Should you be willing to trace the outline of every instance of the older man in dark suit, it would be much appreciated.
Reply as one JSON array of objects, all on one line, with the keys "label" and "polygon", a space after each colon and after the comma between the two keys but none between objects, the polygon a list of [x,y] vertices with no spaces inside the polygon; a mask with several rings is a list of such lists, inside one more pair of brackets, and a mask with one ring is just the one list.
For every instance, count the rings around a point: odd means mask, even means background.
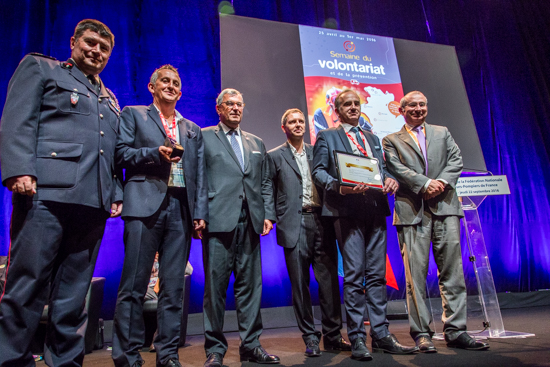
[{"label": "older man in dark suit", "polygon": [[216,109],[220,118],[219,125],[203,129],[208,180],[208,189],[210,220],[207,230],[203,236],[203,257],[205,273],[204,318],[206,360],[205,367],[221,367],[228,345],[223,333],[223,327],[227,289],[232,272],[235,277],[234,289],[237,315],[241,340],[239,351],[241,361],[250,361],[260,363],[279,363],[279,358],[266,352],[261,346],[259,339],[263,329],[260,311],[262,283],[260,248],[260,235],[266,235],[272,230],[275,217],[273,202],[272,184],[269,175],[269,163],[263,140],[240,129],[244,105],[242,94],[234,89],[224,89],[218,97]]},{"label": "older man in dark suit", "polygon": [[[372,358],[365,344],[366,336],[363,320],[366,307],[369,317],[373,351],[397,354],[407,354],[415,352],[417,348],[401,346],[388,329],[389,324],[386,315],[387,303],[385,274],[386,264],[386,218],[390,213],[386,193],[394,194],[399,186],[392,176],[387,172],[379,140],[375,135],[358,127],[360,114],[360,98],[353,90],[343,90],[336,99],[336,111],[342,123],[338,127],[320,131],[314,149],[314,165],[313,176],[316,184],[324,189],[324,197],[322,215],[332,219],[343,260],[344,272],[344,298],[347,318],[348,336],[352,345],[352,358],[359,360],[371,360]],[[377,191],[361,184],[351,187],[339,185],[334,151],[339,151],[377,158],[384,180],[383,191]]]},{"label": "older man in dark suit", "polygon": [[449,347],[473,350],[483,350],[489,348],[489,344],[472,338],[466,332],[466,290],[462,266],[460,240],[460,222],[463,212],[455,190],[456,183],[462,171],[462,159],[460,151],[446,127],[426,124],[425,120],[428,112],[427,99],[421,92],[413,91],[404,96],[401,102],[400,112],[404,117],[406,122],[401,131],[386,136],[383,141],[389,171],[400,182],[400,189],[396,195],[394,219],[405,266],[407,283],[407,300],[409,312],[410,332],[421,352],[435,353],[436,349],[431,339],[433,332],[430,327],[431,315],[425,303],[426,291],[425,285],[429,263],[430,242],[433,244],[434,258],[438,268],[438,275],[444,311],[442,316],[445,338]]},{"label": "older man in dark suit", "polygon": [[[157,313],[158,331],[154,343],[157,354],[157,366],[181,367],[178,358],[178,350],[185,269],[189,254],[192,230],[196,238],[200,237],[208,217],[207,187],[202,134],[200,128],[192,122],[182,117],[175,107],[181,96],[181,81],[177,70],[169,65],[163,65],[152,74],[148,88],[154,98],[150,106],[127,106],[122,113],[116,155],[117,161],[121,167],[126,169],[124,191],[125,204],[122,214],[125,224],[124,230],[125,256],[114,321],[113,356],[116,367],[138,366],[143,363],[139,351],[145,340],[145,330],[143,318],[143,302],[156,252],[159,252],[159,269],[160,289]],[[171,154],[177,149],[183,149],[183,155]]]},{"label": "older man in dark suit", "polygon": [[45,303],[49,301],[48,327],[46,340],[45,359],[50,366],[82,365],[84,356],[84,336],[87,320],[84,302],[93,273],[107,218],[119,215],[122,208],[122,191],[114,170],[114,153],[119,121],[119,107],[114,96],[98,77],[106,65],[114,45],[114,37],[107,26],[96,20],[87,19],[78,23],[70,42],[71,58],[62,63],[52,58],[36,54],[27,55],[20,63],[11,80],[0,126],[0,152],[3,184],[13,192],[10,257],[5,293],[0,301],[0,366],[27,366],[35,364],[29,347],[40,321]]},{"label": "older man in dark suit", "polygon": [[306,346],[305,356],[314,357],[321,355],[319,344],[321,333],[315,329],[309,284],[310,280],[310,267],[313,266],[314,273],[319,285],[319,295],[322,318],[322,326],[324,346],[325,350],[351,350],[351,346],[342,337],[340,331],[342,327],[337,265],[337,250],[331,223],[321,216],[321,192],[312,181],[311,170],[313,155],[313,147],[303,141],[305,130],[305,117],[299,109],[289,109],[282,116],[281,127],[287,138],[285,143],[268,152],[270,159],[270,171],[274,188],[275,208],[277,216],[277,243],[284,248],[286,264],[292,288],[293,305],[298,325]]}]

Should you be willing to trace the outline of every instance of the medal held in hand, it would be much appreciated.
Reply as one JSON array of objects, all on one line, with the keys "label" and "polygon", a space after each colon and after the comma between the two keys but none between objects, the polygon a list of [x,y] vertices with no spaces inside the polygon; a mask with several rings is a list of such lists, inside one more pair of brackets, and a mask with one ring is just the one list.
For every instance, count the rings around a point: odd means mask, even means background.
[{"label": "medal held in hand", "polygon": [[170,158],[178,157],[182,158],[184,150],[183,146],[177,143],[175,139],[173,139],[170,137],[166,137],[164,144],[164,146],[172,148],[172,152],[170,156]]}]

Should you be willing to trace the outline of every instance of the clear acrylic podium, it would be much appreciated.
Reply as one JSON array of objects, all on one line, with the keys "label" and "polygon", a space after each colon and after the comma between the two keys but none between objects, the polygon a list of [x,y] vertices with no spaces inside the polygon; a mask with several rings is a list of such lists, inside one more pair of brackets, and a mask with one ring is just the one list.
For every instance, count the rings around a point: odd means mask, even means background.
[{"label": "clear acrylic podium", "polygon": [[[483,322],[481,326],[485,329],[481,331],[477,330],[469,330],[469,334],[473,337],[481,339],[492,338],[523,338],[535,335],[531,333],[517,332],[505,330],[503,323],[496,291],[493,277],[486,248],[478,212],[478,208],[487,196],[465,196],[461,198],[464,213],[463,224],[464,236],[465,240],[463,244],[467,246],[469,255],[469,259],[463,259],[472,263],[477,285],[479,300]],[[434,306],[432,301],[428,299],[432,317],[432,325],[433,329],[436,333],[433,338],[439,340],[443,340],[441,317],[442,309]]]}]

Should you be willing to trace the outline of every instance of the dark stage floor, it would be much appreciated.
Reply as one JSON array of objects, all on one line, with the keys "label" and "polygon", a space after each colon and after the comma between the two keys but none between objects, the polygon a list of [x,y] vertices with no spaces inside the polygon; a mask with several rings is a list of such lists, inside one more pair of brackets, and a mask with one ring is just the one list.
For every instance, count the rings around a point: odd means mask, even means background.
[{"label": "dark stage floor", "polygon": [[[362,365],[381,366],[441,366],[445,367],[458,366],[550,366],[550,306],[503,310],[502,314],[506,330],[534,333],[537,336],[523,339],[489,339],[491,347],[488,351],[475,352],[446,348],[445,343],[441,341],[434,341],[439,353],[430,355],[420,354],[405,356],[394,356],[387,354],[374,354],[374,360],[369,362],[360,362],[349,359],[350,352],[334,353],[324,352],[321,357],[307,358],[303,354],[305,348],[298,328],[286,328],[265,330],[261,338],[262,345],[268,352],[278,355],[282,360],[281,366],[358,366]],[[202,336],[189,336],[185,347],[179,350],[180,360],[183,366],[203,366],[205,359]],[[109,349],[95,351],[85,357],[84,367],[112,366]],[[237,333],[228,333],[229,349],[224,359],[224,366],[240,366],[238,350],[239,338]],[[412,341],[408,334],[408,324],[406,320],[392,320],[390,324],[390,329],[402,343],[411,345]],[[146,362],[145,366],[155,367],[155,354],[144,352],[142,356]],[[248,362],[241,365],[251,367],[257,365]],[[46,366],[42,361],[36,366]],[[370,337],[368,342],[370,350]]]}]

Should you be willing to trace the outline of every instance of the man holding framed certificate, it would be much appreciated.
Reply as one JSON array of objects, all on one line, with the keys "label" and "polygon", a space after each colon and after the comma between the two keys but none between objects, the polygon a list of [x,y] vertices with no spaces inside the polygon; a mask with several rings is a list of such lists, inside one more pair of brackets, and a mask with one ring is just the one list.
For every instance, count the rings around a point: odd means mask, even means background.
[{"label": "man holding framed certificate", "polygon": [[[349,339],[352,345],[352,358],[359,360],[371,360],[372,358],[366,346],[366,335],[363,320],[366,307],[370,320],[373,351],[397,354],[407,354],[415,352],[417,348],[402,346],[389,331],[386,315],[387,304],[385,270],[386,264],[386,217],[390,215],[386,193],[394,194],[398,188],[396,180],[387,172],[379,139],[371,133],[363,130],[359,127],[360,109],[360,99],[357,93],[349,89],[341,92],[335,100],[336,111],[341,121],[340,126],[319,132],[314,149],[313,170],[312,174],[315,183],[325,191],[321,215],[332,219],[343,261],[344,271],[344,295]],[[364,172],[373,173],[373,180],[378,173],[378,180],[363,181]],[[376,167],[380,172],[374,173]]]}]

